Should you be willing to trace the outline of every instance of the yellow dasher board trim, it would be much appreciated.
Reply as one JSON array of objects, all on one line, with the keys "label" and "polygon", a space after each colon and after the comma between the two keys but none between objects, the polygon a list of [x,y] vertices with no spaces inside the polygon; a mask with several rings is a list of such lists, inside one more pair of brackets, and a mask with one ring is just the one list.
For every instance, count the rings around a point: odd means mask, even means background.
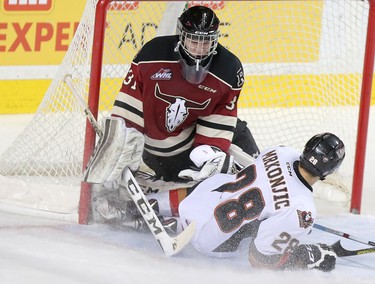
[{"label": "yellow dasher board trim", "polygon": [[37,109],[52,80],[0,80],[0,94],[1,98],[0,103],[0,114],[13,114],[30,113],[34,113]]},{"label": "yellow dasher board trim", "polygon": [[[354,106],[359,105],[361,86],[361,74],[314,74],[294,75],[254,76],[246,76],[244,86],[240,97],[239,104],[239,108],[264,107],[272,107],[327,106]],[[374,88],[373,90],[371,104],[375,104]]]},{"label": "yellow dasher board trim", "polygon": [[[329,74],[325,75],[290,75],[268,76],[246,76],[246,81],[238,105],[239,108],[275,107],[295,107],[318,106],[355,106],[359,104],[360,82],[359,74]],[[31,113],[35,112],[50,84],[52,80],[0,80],[1,99],[0,102],[0,114],[8,114]],[[122,78],[103,79],[101,86],[105,88],[106,85],[116,86],[114,90],[120,89]],[[101,102],[100,110],[111,109],[114,100],[118,91],[114,91],[106,100]],[[371,105],[375,105],[375,88],[372,88],[372,92]],[[332,98],[338,95],[341,99],[333,101]]]}]

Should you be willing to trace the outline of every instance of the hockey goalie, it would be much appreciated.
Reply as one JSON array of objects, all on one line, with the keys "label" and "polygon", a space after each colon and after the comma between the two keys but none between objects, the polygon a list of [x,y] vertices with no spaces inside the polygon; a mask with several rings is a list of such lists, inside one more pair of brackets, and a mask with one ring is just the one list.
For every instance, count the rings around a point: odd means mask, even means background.
[{"label": "hockey goalie", "polygon": [[[195,183],[218,173],[232,173],[236,171],[236,162],[244,165],[249,162],[241,157],[256,157],[260,151],[245,121],[241,121],[237,116],[237,103],[244,81],[242,65],[238,58],[218,42],[220,21],[214,11],[204,6],[193,6],[183,12],[177,20],[177,35],[156,37],[145,44],[134,58],[126,75],[112,109],[111,117],[106,119],[103,124],[104,134],[98,144],[86,170],[84,180],[91,183],[104,185],[108,193],[117,190],[121,181],[121,175],[126,167],[135,172],[141,164],[148,170],[138,171],[137,176],[144,176],[138,182],[146,188],[145,192],[158,190],[157,180],[162,183],[163,188],[169,187],[168,182],[175,188],[175,183],[188,187]],[[233,157],[234,152],[237,156],[236,161]]]}]

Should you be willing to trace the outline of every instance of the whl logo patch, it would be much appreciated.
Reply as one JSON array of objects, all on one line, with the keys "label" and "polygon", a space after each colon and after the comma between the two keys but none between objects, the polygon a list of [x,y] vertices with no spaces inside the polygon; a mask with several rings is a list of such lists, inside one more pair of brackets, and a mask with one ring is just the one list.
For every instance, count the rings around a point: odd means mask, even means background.
[{"label": "whl logo patch", "polygon": [[151,80],[170,80],[172,77],[172,73],[170,69],[167,69],[161,68],[159,71],[151,76]]}]

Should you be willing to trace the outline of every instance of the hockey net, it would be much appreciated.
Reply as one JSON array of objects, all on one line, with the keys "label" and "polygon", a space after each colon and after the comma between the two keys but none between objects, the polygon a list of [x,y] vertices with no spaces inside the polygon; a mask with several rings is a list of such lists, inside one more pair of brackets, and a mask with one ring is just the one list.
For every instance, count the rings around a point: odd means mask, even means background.
[{"label": "hockey net", "polygon": [[[145,42],[156,36],[175,33],[176,20],[186,6],[200,4],[212,7],[221,21],[220,28],[221,36],[219,41],[241,59],[245,72],[245,83],[239,102],[239,116],[247,122],[260,148],[272,145],[289,145],[301,150],[306,140],[318,132],[332,131],[345,141],[347,155],[340,171],[331,181],[332,186],[341,189],[344,195],[333,197],[347,206],[352,192],[353,173],[361,98],[361,92],[371,92],[372,72],[371,57],[364,58],[370,11],[374,10],[374,1],[337,0],[315,1],[149,1],[132,1],[88,0],[76,34],[60,67],[33,119],[15,141],[0,157],[0,202],[6,206],[35,209],[66,218],[77,218],[78,209],[85,207],[90,194],[87,185],[81,185],[82,165],[86,163],[95,143],[95,134],[86,119],[82,108],[72,95],[72,91],[64,81],[64,76],[70,74],[77,91],[88,103],[95,114],[98,110],[98,119],[108,115],[133,56]],[[367,72],[367,82],[362,79],[366,60],[371,68]],[[84,223],[85,217],[81,217],[79,222]]]}]

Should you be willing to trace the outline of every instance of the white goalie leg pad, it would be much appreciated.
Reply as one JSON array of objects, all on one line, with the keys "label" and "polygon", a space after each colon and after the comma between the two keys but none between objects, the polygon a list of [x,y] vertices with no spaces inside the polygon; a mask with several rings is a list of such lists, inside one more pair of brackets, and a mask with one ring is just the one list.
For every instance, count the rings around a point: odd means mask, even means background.
[{"label": "white goalie leg pad", "polygon": [[102,183],[115,181],[120,178],[121,174],[125,167],[128,167],[134,171],[138,169],[140,164],[144,146],[144,136],[140,132],[133,128],[127,128],[123,119],[113,117],[104,119],[104,132],[102,137],[99,141],[89,162],[86,170],[84,174],[84,181],[91,183]]},{"label": "white goalie leg pad", "polygon": [[351,192],[347,185],[350,183],[349,178],[341,174],[339,170],[330,175],[324,180],[320,180],[313,185],[313,193],[314,197],[319,199],[324,200],[331,202],[336,205],[343,206],[348,206],[350,202]]},{"label": "white goalie leg pad", "polygon": [[245,152],[238,146],[234,144],[231,144],[229,150],[229,154],[233,156],[236,163],[240,165],[242,168],[247,166],[251,164],[255,161],[255,158]]}]

